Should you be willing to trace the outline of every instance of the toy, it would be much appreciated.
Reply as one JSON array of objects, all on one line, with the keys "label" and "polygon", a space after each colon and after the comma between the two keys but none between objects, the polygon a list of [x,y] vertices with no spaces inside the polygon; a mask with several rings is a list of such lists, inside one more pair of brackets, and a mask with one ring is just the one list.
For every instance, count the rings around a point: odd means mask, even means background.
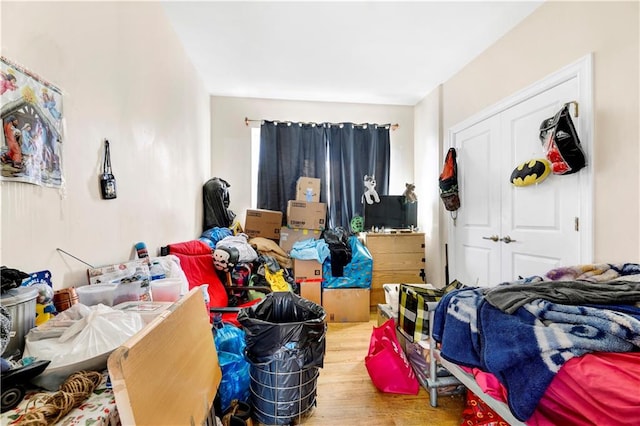
[{"label": "toy", "polygon": [[404,198],[405,196],[405,201],[410,203],[414,203],[417,201],[417,197],[414,191],[415,189],[415,184],[405,183],[406,188],[403,194]]},{"label": "toy", "polygon": [[527,186],[536,183],[536,184],[542,182],[550,173],[552,168],[550,162],[542,158],[540,159],[534,159],[523,163],[517,166],[513,171],[510,178],[510,182],[515,186]]},{"label": "toy", "polygon": [[42,373],[50,363],[50,360],[39,360],[33,361],[29,360],[29,363],[25,363],[19,366],[2,373],[1,377],[2,381],[1,406],[0,412],[4,412],[16,407],[24,398],[26,390],[24,385],[28,383],[34,377]]},{"label": "toy", "polygon": [[231,247],[222,246],[215,249],[213,256],[214,264],[215,268],[220,271],[228,272],[235,267],[239,259],[239,252],[237,248]]},{"label": "toy", "polygon": [[350,223],[351,230],[353,233],[357,233],[365,231],[364,230],[364,219],[361,215],[357,215],[352,218],[352,219]]},{"label": "toy", "polygon": [[44,283],[40,283],[32,285],[38,290],[38,295],[36,299],[36,314],[35,325],[38,326],[46,322],[57,313],[57,311],[53,302],[54,291],[50,286]]},{"label": "toy", "polygon": [[364,184],[365,190],[363,195],[361,201],[364,205],[365,199],[367,204],[379,203],[380,199],[375,189],[376,183],[375,176],[364,175]]}]

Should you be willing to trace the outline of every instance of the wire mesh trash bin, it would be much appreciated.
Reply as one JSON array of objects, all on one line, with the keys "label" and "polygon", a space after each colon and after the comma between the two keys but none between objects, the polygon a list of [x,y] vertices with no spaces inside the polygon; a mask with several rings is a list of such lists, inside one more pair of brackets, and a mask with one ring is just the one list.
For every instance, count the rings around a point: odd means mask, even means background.
[{"label": "wire mesh trash bin", "polygon": [[301,418],[315,406],[318,371],[323,365],[326,332],[325,313],[322,307],[291,292],[275,292],[267,294],[260,303],[240,310],[238,320],[246,332],[245,339],[247,344],[245,352],[250,365],[250,384],[251,402],[255,419],[264,425],[285,425]]}]

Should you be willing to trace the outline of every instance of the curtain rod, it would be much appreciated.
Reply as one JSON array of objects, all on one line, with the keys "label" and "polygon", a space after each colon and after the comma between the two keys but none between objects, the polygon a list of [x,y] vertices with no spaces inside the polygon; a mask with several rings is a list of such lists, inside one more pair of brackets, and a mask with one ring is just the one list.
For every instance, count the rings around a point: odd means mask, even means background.
[{"label": "curtain rod", "polygon": [[[259,122],[261,123],[266,120],[250,119],[246,117],[245,118],[245,125],[248,126],[250,122]],[[390,124],[378,125],[381,126],[390,126],[391,130],[395,131],[397,129],[400,127],[399,124],[395,123],[396,124]],[[318,123],[312,122],[301,122],[301,124],[305,124],[318,125]],[[273,120],[273,121],[281,123],[293,123],[290,121],[281,121]],[[370,123],[362,123],[358,124],[355,124],[359,126],[367,125]],[[339,125],[344,123],[329,123],[327,124],[334,125]]]}]

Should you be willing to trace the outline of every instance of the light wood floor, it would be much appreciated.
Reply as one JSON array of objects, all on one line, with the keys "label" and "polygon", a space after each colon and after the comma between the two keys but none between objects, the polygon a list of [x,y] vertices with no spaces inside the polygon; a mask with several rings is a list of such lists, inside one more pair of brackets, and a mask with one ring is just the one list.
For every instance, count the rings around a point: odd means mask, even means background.
[{"label": "light wood floor", "polygon": [[430,406],[428,392],[422,386],[418,395],[408,395],[386,394],[378,391],[372,384],[364,364],[364,359],[368,351],[372,327],[377,325],[376,315],[372,313],[370,323],[330,323],[326,337],[326,350],[323,367],[318,378],[317,406],[311,416],[303,420],[301,424],[309,426],[357,425],[376,426],[402,426],[425,425],[460,426],[464,402],[463,395],[439,397],[437,409]]}]

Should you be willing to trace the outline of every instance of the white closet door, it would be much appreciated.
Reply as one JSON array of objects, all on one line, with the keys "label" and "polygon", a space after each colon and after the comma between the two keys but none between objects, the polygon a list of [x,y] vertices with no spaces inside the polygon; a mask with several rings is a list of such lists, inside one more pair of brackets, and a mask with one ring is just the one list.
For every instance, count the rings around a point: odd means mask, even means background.
[{"label": "white closet door", "polygon": [[[497,184],[501,187],[502,218],[500,235],[503,239],[499,244],[501,255],[502,281],[508,281],[543,273],[558,266],[578,264],[580,259],[580,234],[574,227],[580,216],[580,183],[579,174],[561,175],[550,174],[542,183],[517,188],[508,181],[511,173],[517,165],[529,160],[545,157],[538,136],[539,125],[543,120],[556,114],[565,103],[578,98],[578,79],[571,79],[515,106],[500,114],[501,130],[500,134],[503,153],[502,168]],[[510,238],[514,242],[506,243],[504,238]],[[572,117],[576,126],[579,118]]]},{"label": "white closet door", "polygon": [[[539,126],[543,120],[556,114],[565,103],[584,98],[584,83],[577,72],[574,77],[563,78],[514,96],[505,107],[499,106],[482,117],[454,127],[450,134],[450,144],[457,149],[461,204],[456,221],[449,220],[449,245],[450,277],[469,285],[492,286],[521,277],[540,275],[555,267],[579,264],[584,257],[586,241],[592,230],[585,232],[578,226],[592,198],[587,169],[571,175],[551,175],[541,183],[523,187],[514,187],[510,182],[510,176],[516,166],[526,161],[545,157],[539,137]],[[572,106],[572,117],[580,135],[581,124]],[[589,226],[590,221],[585,220],[582,226]]]},{"label": "white closet door", "polygon": [[501,279],[500,254],[497,240],[501,233],[501,193],[500,186],[495,184],[497,177],[497,171],[501,168],[500,125],[499,116],[494,116],[455,134],[453,143],[457,151],[458,169],[458,179],[460,190],[461,204],[455,223],[455,243],[450,246],[450,257],[456,273],[450,276],[468,285],[484,285],[497,282]]}]

